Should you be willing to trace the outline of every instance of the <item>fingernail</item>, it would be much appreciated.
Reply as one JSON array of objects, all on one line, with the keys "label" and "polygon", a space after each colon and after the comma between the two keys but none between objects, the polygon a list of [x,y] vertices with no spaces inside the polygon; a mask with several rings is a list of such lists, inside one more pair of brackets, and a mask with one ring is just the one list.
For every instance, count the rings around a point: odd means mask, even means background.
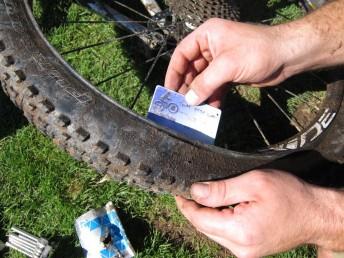
[{"label": "fingernail", "polygon": [[209,196],[209,184],[203,183],[197,183],[193,185],[192,184],[191,191],[191,195],[194,197],[201,198],[205,198]]},{"label": "fingernail", "polygon": [[198,104],[199,104],[199,97],[194,90],[190,89],[186,95],[185,94],[185,99],[187,103],[188,104],[192,106],[194,106]]}]

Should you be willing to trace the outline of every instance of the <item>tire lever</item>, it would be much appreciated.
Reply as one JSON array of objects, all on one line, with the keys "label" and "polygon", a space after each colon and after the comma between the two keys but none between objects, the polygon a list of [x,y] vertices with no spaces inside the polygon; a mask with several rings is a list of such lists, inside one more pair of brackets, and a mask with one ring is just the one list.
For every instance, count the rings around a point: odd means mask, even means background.
[{"label": "tire lever", "polygon": [[8,240],[5,244],[6,246],[15,250],[31,258],[47,258],[52,248],[51,247],[46,239],[42,238],[38,238],[26,232],[15,227],[12,227],[8,236]]}]

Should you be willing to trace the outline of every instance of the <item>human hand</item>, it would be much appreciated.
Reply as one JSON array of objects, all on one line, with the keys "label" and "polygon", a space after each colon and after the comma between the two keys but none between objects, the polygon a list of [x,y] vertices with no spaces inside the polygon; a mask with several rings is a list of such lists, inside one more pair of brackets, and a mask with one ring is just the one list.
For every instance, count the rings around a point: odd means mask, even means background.
[{"label": "human hand", "polygon": [[284,80],[286,76],[283,69],[284,61],[284,56],[281,55],[282,45],[274,27],[248,24],[218,19],[210,19],[189,35],[178,45],[171,59],[165,81],[165,86],[170,89],[174,90],[186,95],[187,102],[192,105],[197,105],[207,100],[212,106],[219,106],[225,85],[229,82],[242,83],[246,83],[258,85],[274,85]]},{"label": "human hand", "polygon": [[[275,170],[250,172],[236,178],[203,184],[196,184],[192,186],[191,191],[192,196],[195,201],[187,200],[181,197],[176,197],[178,207],[190,222],[201,232],[213,240],[232,251],[237,257],[259,257],[288,250],[301,244],[310,243],[326,246],[334,249],[334,245],[328,245],[331,239],[336,242],[340,238],[340,245],[343,245],[343,230],[339,225],[331,226],[325,224],[329,211],[327,205],[333,205],[333,200],[328,199],[324,201],[325,196],[331,196],[333,193],[319,194],[323,190],[306,183],[289,174]],[[326,235],[325,232],[333,232],[331,228],[337,228],[338,234]],[[332,222],[336,221],[337,212],[333,211],[331,218]],[[227,207],[234,204],[234,208]],[[324,241],[320,240],[323,236]]]}]

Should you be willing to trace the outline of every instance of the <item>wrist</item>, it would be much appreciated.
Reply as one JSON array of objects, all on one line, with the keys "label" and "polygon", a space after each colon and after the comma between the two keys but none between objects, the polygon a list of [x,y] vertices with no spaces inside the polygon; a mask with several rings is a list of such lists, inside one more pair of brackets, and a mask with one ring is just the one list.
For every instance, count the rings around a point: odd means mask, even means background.
[{"label": "wrist", "polygon": [[324,64],[325,55],[324,55],[322,38],[310,23],[300,20],[284,24],[274,26],[278,39],[277,43],[281,52],[280,54],[284,73],[286,78],[302,72],[312,70],[318,68]]},{"label": "wrist", "polygon": [[321,248],[328,250],[337,251],[344,251],[344,192],[339,190],[329,189],[313,186],[311,186],[311,190],[315,198],[314,199],[313,207],[311,216],[312,218],[313,235],[310,240],[310,243],[316,245]]},{"label": "wrist", "polygon": [[272,27],[276,32],[279,43],[285,76],[289,77],[298,73],[311,70],[342,64],[344,61],[344,50],[343,46],[344,38],[342,32],[344,28],[344,21],[341,15],[341,11],[344,7],[344,0],[337,0],[329,3],[317,11],[298,20],[284,24],[279,25]]}]

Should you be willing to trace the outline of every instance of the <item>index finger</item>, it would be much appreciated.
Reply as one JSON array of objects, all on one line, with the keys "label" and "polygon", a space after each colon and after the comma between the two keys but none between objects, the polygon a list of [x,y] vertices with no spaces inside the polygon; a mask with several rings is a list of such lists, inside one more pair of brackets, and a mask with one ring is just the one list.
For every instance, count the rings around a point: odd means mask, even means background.
[{"label": "index finger", "polygon": [[224,209],[222,210],[211,208],[206,207],[199,205],[193,201],[185,199],[181,197],[176,197],[177,205],[180,210],[187,219],[200,231],[206,234],[214,235],[215,236],[219,236],[219,233],[223,234],[225,228],[231,225],[231,220],[234,215],[233,211],[230,209]]},{"label": "index finger", "polygon": [[194,32],[189,35],[183,40],[181,42],[177,47],[174,52],[171,58],[170,62],[165,79],[165,86],[170,89],[175,91],[179,89],[183,83],[184,79],[189,67],[192,62],[198,59],[201,54],[201,49],[198,42],[196,38],[196,32]]}]

